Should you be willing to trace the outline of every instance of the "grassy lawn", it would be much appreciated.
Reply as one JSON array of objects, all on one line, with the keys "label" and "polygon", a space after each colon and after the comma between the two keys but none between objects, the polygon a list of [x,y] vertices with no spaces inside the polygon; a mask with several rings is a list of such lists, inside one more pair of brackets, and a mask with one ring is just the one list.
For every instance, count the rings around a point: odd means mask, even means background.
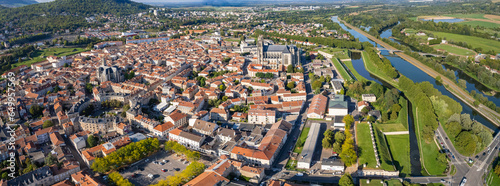
[{"label": "grassy lawn", "polygon": [[493,170],[491,170],[488,175],[487,180],[486,178],[487,182],[487,185],[489,186],[500,185],[500,177],[493,172]]},{"label": "grassy lawn", "polygon": [[366,123],[359,123],[356,128],[357,130],[357,139],[358,149],[360,150],[359,155],[359,164],[361,165],[366,163],[368,168],[376,168],[377,163],[376,160],[374,151],[371,138],[369,125]]},{"label": "grassy lawn", "polygon": [[440,37],[444,37],[448,40],[452,40],[456,42],[462,41],[472,45],[473,48],[477,48],[479,47],[483,49],[488,51],[491,50],[495,51],[496,53],[500,53],[500,41],[491,40],[483,38],[473,36],[469,36],[456,34],[441,32],[436,32],[432,31],[433,34],[436,35]]},{"label": "grassy lawn", "polygon": [[405,31],[405,33],[412,34],[418,33],[417,32],[417,30],[408,28],[406,28]]},{"label": "grassy lawn", "polygon": [[300,141],[301,143],[301,141],[305,143],[305,142],[307,138],[308,133],[310,129],[310,127],[304,127],[304,128],[301,133],[299,139],[297,139],[297,143],[294,150],[292,151],[299,154],[300,154],[303,148],[302,148],[304,144],[299,144]]},{"label": "grassy lawn", "polygon": [[28,66],[34,63],[39,62],[46,60],[45,58],[49,56],[58,56],[56,57],[67,56],[76,54],[90,50],[83,48],[46,48],[48,49],[38,50],[32,55],[32,59],[24,61],[23,62],[14,64],[14,68],[15,67],[22,65],[28,65]]},{"label": "grassy lawn", "polygon": [[382,180],[378,179],[370,179],[370,183],[367,183],[367,180],[369,179],[360,179],[359,185],[362,186],[383,186],[384,184],[383,185]]},{"label": "grassy lawn", "polygon": [[447,51],[448,53],[452,53],[458,55],[467,56],[471,56],[475,55],[475,52],[471,50],[457,47],[449,44],[440,44],[436,45],[431,46],[436,49],[439,49]]},{"label": "grassy lawn", "polygon": [[408,131],[408,129],[400,123],[394,123],[392,124],[376,124],[379,129],[383,132],[389,132],[404,131]]},{"label": "grassy lawn", "polygon": [[459,24],[464,24],[469,25],[473,27],[477,27],[478,26],[486,28],[496,28],[500,26],[500,25],[495,23],[482,21],[467,21],[463,22],[459,22]]},{"label": "grassy lawn", "polygon": [[388,148],[387,142],[385,138],[385,135],[379,130],[377,126],[374,126],[375,138],[378,151],[380,158],[381,163],[380,164],[380,168],[384,170],[390,171],[394,171],[394,168],[391,155],[389,151],[389,146]]},{"label": "grassy lawn", "polygon": [[348,50],[346,49],[334,48],[328,47],[330,48],[321,49],[321,51],[334,55],[335,58],[344,59],[350,59],[349,55],[348,54]]},{"label": "grassy lawn", "polygon": [[393,179],[389,180],[385,181],[385,182],[387,185],[388,186],[402,186],[402,184],[399,180],[395,179]]},{"label": "grassy lawn", "polygon": [[343,62],[345,65],[356,78],[358,80],[363,80],[368,81],[368,80],[359,74],[355,69],[352,64],[352,61],[345,61]]},{"label": "grassy lawn", "polygon": [[484,17],[484,14],[445,14],[447,15],[443,15],[446,16],[460,18],[467,18],[482,19],[488,19]]},{"label": "grassy lawn", "polygon": [[419,20],[416,18],[418,17],[409,17],[408,19],[415,21]]},{"label": "grassy lawn", "polygon": [[352,80],[352,78],[347,72],[345,68],[341,65],[339,60],[335,58],[332,58],[332,62],[340,75],[344,80],[349,81],[347,80]]},{"label": "grassy lawn", "polygon": [[424,126],[424,124],[419,121],[423,120],[418,118],[423,116],[418,114],[418,109],[414,106],[413,110],[414,112],[416,129],[415,128],[416,135],[419,141],[420,154],[422,163],[425,168],[425,170],[424,169],[422,170],[422,174],[427,174],[425,171],[426,169],[429,174],[438,176],[443,174],[447,166],[446,164],[443,164],[437,161],[437,156],[438,158],[440,148],[433,142],[435,141],[427,142],[425,141],[420,133],[421,129],[422,130]]},{"label": "grassy lawn", "polygon": [[392,154],[393,159],[394,157],[393,163],[394,161],[395,166],[400,172],[400,176],[405,177],[410,175],[411,173],[410,151],[409,136],[410,135],[386,135],[387,141]]}]

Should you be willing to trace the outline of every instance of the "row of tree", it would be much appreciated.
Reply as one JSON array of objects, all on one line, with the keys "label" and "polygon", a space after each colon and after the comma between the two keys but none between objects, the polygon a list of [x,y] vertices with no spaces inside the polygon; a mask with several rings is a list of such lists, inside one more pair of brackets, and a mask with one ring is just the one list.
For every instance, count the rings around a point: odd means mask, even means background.
[{"label": "row of tree", "polygon": [[94,171],[101,173],[106,173],[110,171],[119,169],[121,167],[126,166],[132,163],[142,159],[146,157],[160,149],[160,145],[157,138],[149,138],[137,142],[133,142],[115,151],[104,157],[100,158],[96,158],[94,162],[91,167]]},{"label": "row of tree", "polygon": [[160,180],[157,184],[151,185],[154,186],[177,186],[182,185],[186,183],[190,180],[194,178],[204,172],[205,168],[205,164],[195,161],[189,164],[182,172],[176,172],[173,176],[169,176],[164,179],[165,180]]},{"label": "row of tree", "polygon": [[351,115],[347,115],[343,118],[343,122],[345,123],[345,129],[344,133],[345,135],[345,139],[343,143],[341,148],[342,148],[340,155],[339,155],[341,159],[347,167],[348,167],[356,163],[358,157],[356,152],[354,149],[354,140],[352,134],[350,130],[352,125],[353,125],[355,120],[354,119]]},{"label": "row of tree", "polygon": [[128,179],[122,178],[124,177],[117,172],[115,171],[108,175],[110,181],[114,183],[114,185],[119,186],[134,186]]},{"label": "row of tree", "polygon": [[196,161],[200,159],[200,153],[196,151],[193,151],[188,149],[184,146],[175,141],[167,141],[164,146],[165,151],[169,152],[172,151],[177,154],[179,155],[183,155],[190,161]]}]

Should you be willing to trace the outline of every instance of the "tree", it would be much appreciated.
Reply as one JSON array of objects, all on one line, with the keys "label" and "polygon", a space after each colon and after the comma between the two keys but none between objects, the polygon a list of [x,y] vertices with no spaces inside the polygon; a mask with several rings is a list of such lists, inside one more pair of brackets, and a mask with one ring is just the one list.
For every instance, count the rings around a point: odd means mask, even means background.
[{"label": "tree", "polygon": [[343,143],[346,137],[344,133],[339,131],[340,132],[335,133],[335,137],[333,138],[335,138],[335,142],[342,143]]},{"label": "tree", "polygon": [[37,104],[35,104],[31,106],[30,110],[29,110],[31,115],[35,118],[37,118],[42,115],[43,111],[43,108]]},{"label": "tree", "polygon": [[468,114],[462,114],[460,117],[463,131],[464,130],[471,130],[472,128],[473,121],[470,119],[470,115]]},{"label": "tree", "polygon": [[349,173],[345,173],[344,176],[343,174],[339,181],[339,186],[354,186],[354,183],[352,178],[350,174]]},{"label": "tree", "polygon": [[402,107],[398,104],[394,104],[393,106],[392,104],[391,111],[396,112],[400,112],[400,111]]},{"label": "tree", "polygon": [[395,120],[399,117],[398,116],[397,112],[393,112],[395,111],[391,112],[390,119],[391,120]]},{"label": "tree", "polygon": [[456,138],[456,140],[455,145],[458,151],[464,155],[468,156],[472,155],[475,151],[477,146],[477,141],[476,136],[467,131],[462,131]]},{"label": "tree", "polygon": [[375,95],[376,97],[380,97],[382,94],[384,90],[383,89],[382,85],[381,85],[377,83],[372,83],[369,87],[369,91]]},{"label": "tree", "polygon": [[448,122],[445,126],[445,127],[451,136],[455,137],[462,131],[462,127],[459,122],[455,121],[450,121],[452,122]]},{"label": "tree", "polygon": [[219,85],[219,89],[222,91],[224,91],[226,88],[224,84],[220,84],[222,85]]},{"label": "tree", "polygon": [[43,122],[43,128],[48,128],[54,126],[53,122],[51,120],[47,120]]},{"label": "tree", "polygon": [[322,84],[322,82],[317,80],[313,82],[312,85],[312,89],[317,89],[321,88]]},{"label": "tree", "polygon": [[287,88],[291,90],[291,89],[295,88],[295,82],[291,81],[289,83],[288,81]]},{"label": "tree", "polygon": [[332,146],[332,151],[338,154],[339,153],[343,150],[342,149],[341,144],[343,143],[335,142]]},{"label": "tree", "polygon": [[45,165],[49,165],[48,166],[58,163],[57,158],[54,156],[50,154],[45,158]]},{"label": "tree", "polygon": [[494,169],[494,173],[498,175],[500,175],[500,164],[497,163],[497,164]]},{"label": "tree", "polygon": [[322,146],[325,148],[331,148],[334,142],[334,132],[331,130],[326,130],[324,133],[324,137],[322,141]]},{"label": "tree", "polygon": [[443,164],[447,164],[447,157],[445,153],[440,153],[437,158],[438,162],[439,162]]},{"label": "tree", "polygon": [[87,144],[90,149],[90,147],[94,147],[98,144],[99,140],[98,137],[97,137],[93,135],[89,135],[87,138]]},{"label": "tree", "polygon": [[346,115],[345,117],[344,115],[343,122],[347,125],[345,126],[349,126],[350,127],[354,122],[355,121],[352,115]]},{"label": "tree", "polygon": [[295,70],[293,65],[288,65],[287,69],[287,73],[294,73],[294,69]]}]

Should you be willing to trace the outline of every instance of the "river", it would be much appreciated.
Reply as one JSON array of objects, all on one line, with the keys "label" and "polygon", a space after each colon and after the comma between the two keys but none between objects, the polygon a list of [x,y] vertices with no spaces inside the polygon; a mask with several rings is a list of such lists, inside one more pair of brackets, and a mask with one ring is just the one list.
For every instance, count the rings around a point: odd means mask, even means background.
[{"label": "river", "polygon": [[[448,96],[461,104],[462,108],[463,108],[462,113],[470,114],[472,118],[480,122],[487,127],[495,131],[499,128],[479,114],[469,106],[449,92],[443,85],[435,81],[435,79],[405,60],[395,55],[391,55],[386,51],[381,51],[381,54],[388,59],[391,63],[399,72],[415,82],[422,82],[427,81],[429,82],[444,95]],[[408,126],[410,134],[410,155],[412,167],[411,168],[411,174],[415,176],[421,175],[421,168],[420,155],[416,137],[414,131],[415,129],[413,125],[413,114],[409,114]],[[374,77],[368,73],[364,66],[364,63],[362,59],[353,58],[352,63],[357,72],[364,77],[382,84],[387,84],[382,81]],[[347,31],[361,42],[370,42],[373,46],[382,48],[380,45],[370,40],[365,36],[349,28],[339,21],[335,15],[332,20],[340,25],[342,29]],[[388,29],[381,33],[381,37],[388,38],[392,36],[392,29]],[[390,39],[396,42],[396,40]]]},{"label": "river", "polygon": [[[435,79],[428,75],[424,72],[410,63],[396,55],[390,55],[388,51],[381,51],[381,54],[388,59],[391,63],[399,72],[415,82],[422,82],[427,81],[429,82],[444,95],[448,96],[458,102],[462,105],[463,109],[462,113],[470,114],[472,118],[480,122],[487,127],[491,129],[496,131],[498,129],[497,126],[492,123],[475,111],[461,100],[456,97],[445,88],[442,84],[436,83]],[[376,47],[383,48],[383,47],[376,43],[370,40],[363,35],[349,28],[342,23],[338,21],[338,17],[332,17],[332,21],[338,23],[343,29],[347,31],[361,42],[368,42]],[[392,36],[392,32],[389,28],[383,32],[384,37],[388,38]],[[364,65],[355,65],[355,61],[353,61],[353,65],[358,66],[356,67],[365,69]],[[369,77],[363,76],[368,79],[372,79]]]}]

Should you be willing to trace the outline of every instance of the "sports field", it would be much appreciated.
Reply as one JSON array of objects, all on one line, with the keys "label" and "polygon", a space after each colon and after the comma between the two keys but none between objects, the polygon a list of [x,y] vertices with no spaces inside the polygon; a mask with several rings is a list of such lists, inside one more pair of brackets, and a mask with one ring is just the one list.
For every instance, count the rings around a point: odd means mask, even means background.
[{"label": "sports field", "polygon": [[436,49],[439,49],[447,51],[448,53],[457,54],[455,55],[470,56],[475,55],[475,52],[471,50],[466,49],[457,47],[449,44],[440,44],[436,45],[431,46]]}]

